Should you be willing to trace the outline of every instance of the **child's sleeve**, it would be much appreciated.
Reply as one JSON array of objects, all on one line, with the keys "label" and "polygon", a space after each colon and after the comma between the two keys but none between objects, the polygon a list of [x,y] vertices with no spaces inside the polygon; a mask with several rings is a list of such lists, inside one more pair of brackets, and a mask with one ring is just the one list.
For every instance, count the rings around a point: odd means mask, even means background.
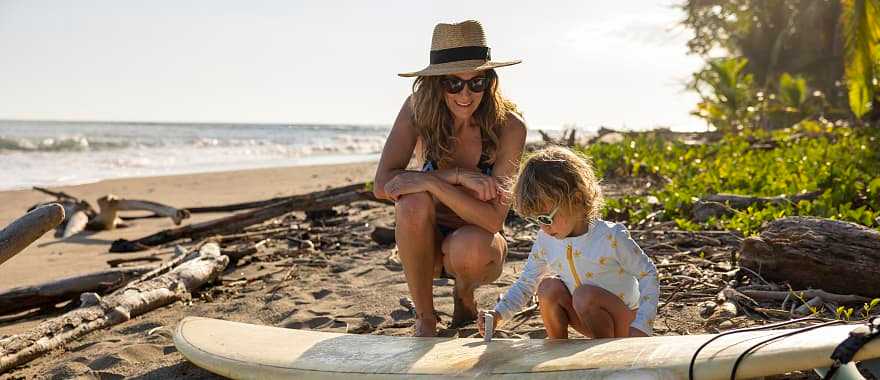
[{"label": "child's sleeve", "polygon": [[522,309],[535,294],[538,284],[547,271],[547,267],[545,253],[541,243],[543,239],[539,235],[532,247],[526,263],[520,276],[494,308],[500,315],[503,320],[510,320],[514,314]]},{"label": "child's sleeve", "polygon": [[623,225],[615,225],[614,230],[616,244],[615,253],[619,262],[625,271],[635,276],[639,284],[640,297],[639,306],[636,318],[631,325],[650,336],[652,332],[652,325],[657,312],[657,308],[659,300],[659,292],[658,277],[656,266],[631,237],[629,233]]}]

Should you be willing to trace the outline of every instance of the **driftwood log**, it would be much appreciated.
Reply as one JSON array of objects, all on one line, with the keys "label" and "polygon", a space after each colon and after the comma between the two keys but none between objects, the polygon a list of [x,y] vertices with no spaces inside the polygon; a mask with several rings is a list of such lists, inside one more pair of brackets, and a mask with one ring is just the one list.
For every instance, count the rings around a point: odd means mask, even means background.
[{"label": "driftwood log", "polygon": [[122,225],[122,221],[118,215],[119,211],[151,211],[154,215],[171,218],[174,223],[178,225],[185,219],[190,218],[190,212],[184,209],[179,209],[155,202],[143,200],[134,200],[124,199],[111,194],[100,198],[97,201],[100,211],[96,216],[89,221],[87,228],[91,230],[111,230]]},{"label": "driftwood log", "polygon": [[228,257],[219,255],[219,248],[214,244],[207,244],[202,249],[199,256],[182,264],[168,273],[150,280],[126,287],[110,296],[101,299],[93,296],[83,298],[90,299],[97,304],[75,310],[47,321],[24,333],[0,339],[0,374],[4,373],[62,346],[71,341],[90,332],[115,325],[165,305],[190,297],[190,293],[218,277],[226,267],[229,261]]},{"label": "driftwood log", "polygon": [[17,313],[34,308],[51,306],[61,302],[76,299],[84,292],[106,293],[123,286],[130,281],[150,271],[154,267],[128,267],[109,269],[82,275],[68,277],[53,281],[35,285],[18,287],[0,291],[0,315]]},{"label": "driftwood log", "polygon": [[238,232],[249,226],[295,211],[304,211],[329,209],[335,206],[359,200],[375,200],[372,192],[366,190],[365,184],[347,186],[348,191],[325,196],[320,192],[307,194],[301,196],[253,210],[213,220],[172,229],[167,229],[151,235],[132,241],[121,239],[113,242],[109,252],[134,252],[147,249],[151,247],[187,238],[196,239],[215,234],[226,234]]},{"label": "driftwood log", "polygon": [[21,251],[48,231],[54,228],[64,220],[64,208],[58,204],[50,204],[35,209],[24,215],[2,230],[0,230],[0,265]]},{"label": "driftwood log", "polygon": [[820,288],[832,293],[855,294],[870,297],[880,296],[880,232],[854,223],[808,217],[790,217],[771,221],[759,236],[744,239],[740,255],[740,266],[751,269],[770,281],[785,282],[796,288]]}]

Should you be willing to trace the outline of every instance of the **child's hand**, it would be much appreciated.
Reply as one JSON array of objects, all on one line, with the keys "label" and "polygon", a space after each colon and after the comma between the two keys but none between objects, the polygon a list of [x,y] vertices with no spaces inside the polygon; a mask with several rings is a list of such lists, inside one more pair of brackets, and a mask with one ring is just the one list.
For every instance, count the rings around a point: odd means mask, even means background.
[{"label": "child's hand", "polygon": [[482,311],[478,313],[477,324],[479,332],[481,336],[485,336],[485,314],[488,313],[494,316],[493,322],[494,320],[493,332],[494,328],[498,326],[501,320],[500,314],[493,310],[488,311]]}]

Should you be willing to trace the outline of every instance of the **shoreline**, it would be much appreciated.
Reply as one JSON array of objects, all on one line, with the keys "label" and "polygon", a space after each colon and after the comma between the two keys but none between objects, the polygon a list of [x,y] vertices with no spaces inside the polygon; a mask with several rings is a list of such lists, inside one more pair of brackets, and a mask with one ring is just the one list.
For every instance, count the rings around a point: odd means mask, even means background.
[{"label": "shoreline", "polygon": [[[356,163],[281,167],[184,174],[110,179],[86,184],[50,187],[55,191],[62,191],[95,205],[96,198],[109,194],[131,199],[151,200],[179,208],[216,205],[261,200],[279,196],[301,194],[333,187],[372,180],[378,162],[360,162]],[[85,232],[65,240],[55,239],[53,230],[47,233],[23,251],[0,266],[0,289],[33,284],[63,277],[107,268],[106,260],[124,256],[108,253],[109,245],[118,238],[133,239],[148,235],[164,229],[176,227],[171,220],[164,218],[135,220],[130,227],[107,231]],[[31,205],[52,200],[51,196],[29,189],[0,191],[0,229],[23,215]],[[196,223],[216,218],[223,214],[195,214],[180,225]]]}]

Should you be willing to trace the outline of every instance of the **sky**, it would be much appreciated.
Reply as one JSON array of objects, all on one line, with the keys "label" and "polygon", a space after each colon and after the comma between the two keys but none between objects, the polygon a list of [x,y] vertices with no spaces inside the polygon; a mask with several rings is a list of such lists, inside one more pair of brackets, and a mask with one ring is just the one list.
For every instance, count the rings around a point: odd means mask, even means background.
[{"label": "sky", "polygon": [[688,114],[699,100],[695,94],[685,90],[685,81],[702,65],[700,57],[688,55],[685,44],[692,33],[677,24],[684,17],[675,0],[575,1],[262,1],[192,0],[188,1],[56,0],[0,1],[0,119],[270,123],[306,123],[390,125],[411,89],[412,79],[398,77],[396,73],[419,70],[427,65],[432,31],[435,23],[478,19],[484,26],[494,60],[523,59],[522,64],[498,69],[503,93],[519,106],[530,128],[560,127],[645,129],[664,126],[679,130],[705,130],[705,123]]}]

